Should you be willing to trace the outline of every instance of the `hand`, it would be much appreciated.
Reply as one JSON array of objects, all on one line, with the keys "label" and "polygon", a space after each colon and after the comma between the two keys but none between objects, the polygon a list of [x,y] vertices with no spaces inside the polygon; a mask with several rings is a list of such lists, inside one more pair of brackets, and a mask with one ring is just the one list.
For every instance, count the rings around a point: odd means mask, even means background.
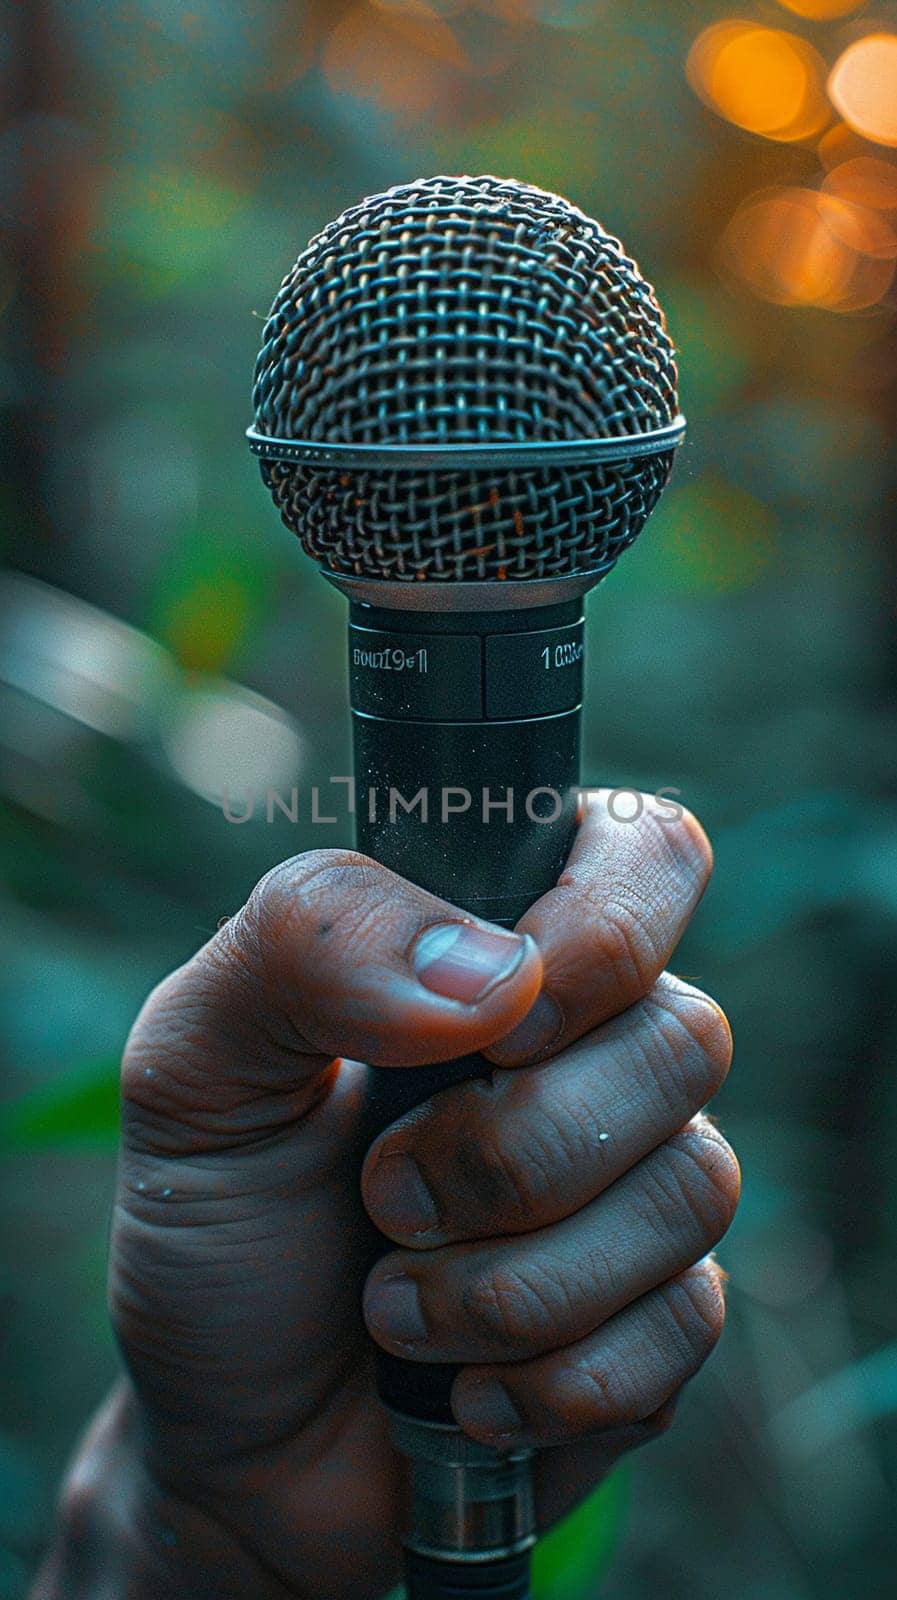
[{"label": "hand", "polygon": [[[563,877],[510,934],[480,924],[362,857],[328,850],[296,858],[267,875],[238,916],[147,1001],[125,1054],[123,1140],[111,1252],[110,1305],[129,1373],[94,1426],[69,1483],[55,1549],[34,1600],[76,1600],[111,1591],[134,1597],[376,1599],[399,1580],[399,1466],[375,1392],[372,1335],[387,1349],[415,1360],[463,1362],[452,1397],[457,1420],[472,1436],[502,1446],[523,1441],[555,1447],[536,1459],[537,1508],[544,1529],[570,1509],[624,1452],[666,1427],[678,1392],[713,1348],[724,1318],[718,1271],[708,1257],[736,1207],[739,1169],[728,1146],[699,1110],[725,1077],[731,1051],[727,1024],[714,1002],[662,971],[707,884],[711,851],[694,819],[661,820],[648,802],[639,823],[615,823],[600,805],[586,814]],[[489,1078],[447,1089],[385,1131],[364,1159],[365,1062],[403,1069],[486,1049],[496,1067]],[[370,1267],[373,1238],[361,1205],[398,1248]]]}]

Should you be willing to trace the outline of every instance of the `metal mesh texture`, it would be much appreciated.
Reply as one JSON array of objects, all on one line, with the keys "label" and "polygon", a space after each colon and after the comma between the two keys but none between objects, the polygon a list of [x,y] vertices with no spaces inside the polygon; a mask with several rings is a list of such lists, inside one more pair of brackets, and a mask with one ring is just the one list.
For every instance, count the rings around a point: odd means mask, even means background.
[{"label": "metal mesh texture", "polygon": [[[274,438],[362,444],[441,444],[626,437],[670,424],[677,412],[675,356],[656,297],[617,241],[566,200],[512,180],[439,177],[392,189],[345,212],[312,241],[283,281],[268,318],[256,369],[253,397],[257,430]],[[286,524],[321,565],[341,574],[403,581],[522,580],[608,569],[641,529],[670,475],[673,450],[638,460],[570,467],[342,470],[263,461],[262,473]]]}]

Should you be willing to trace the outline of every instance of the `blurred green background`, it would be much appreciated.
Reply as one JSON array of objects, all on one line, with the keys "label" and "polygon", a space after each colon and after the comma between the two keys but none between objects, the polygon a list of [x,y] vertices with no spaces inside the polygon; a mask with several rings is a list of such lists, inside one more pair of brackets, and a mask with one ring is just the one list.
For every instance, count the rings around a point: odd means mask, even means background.
[{"label": "blurred green background", "polygon": [[680,788],[716,843],[717,876],[676,964],[722,1000],[736,1029],[736,1065],[715,1110],[744,1161],[744,1203],[721,1257],[731,1273],[729,1331],[669,1436],[626,1468],[539,1556],[542,1594],[656,1600],[893,1595],[897,1386],[897,1075],[893,1074],[896,900],[893,550],[897,171],[897,7],[882,0],[694,0],[234,0],[4,1],[0,67],[5,105],[0,168],[0,305],[4,306],[0,742],[5,878],[0,926],[6,1064],[0,1158],[4,1200],[0,1598],[21,1597],[42,1546],[62,1465],[117,1366],[104,1309],[104,1254],[113,1175],[117,1056],[144,992],[215,930],[272,862],[322,839],[306,822],[228,824],[215,798],[224,786],[306,786],[348,769],[343,607],[280,525],[242,440],[260,324],[283,272],[310,234],[362,194],[435,171],[498,172],[561,190],[621,235],[657,287],[679,348],[690,439],[654,521],[589,607],[588,776],[595,781]]}]

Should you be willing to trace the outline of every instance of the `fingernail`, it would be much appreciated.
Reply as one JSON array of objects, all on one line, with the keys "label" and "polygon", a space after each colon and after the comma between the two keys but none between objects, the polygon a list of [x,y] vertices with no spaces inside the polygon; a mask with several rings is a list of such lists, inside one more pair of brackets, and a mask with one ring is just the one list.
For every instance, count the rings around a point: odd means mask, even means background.
[{"label": "fingernail", "polygon": [[369,1293],[365,1309],[366,1319],[375,1332],[398,1344],[411,1345],[422,1342],[427,1337],[427,1330],[421,1309],[417,1283],[406,1274],[397,1274],[381,1279]]},{"label": "fingernail", "polygon": [[521,1062],[540,1053],[558,1038],[564,1026],[564,1018],[560,1008],[550,995],[542,991],[522,1021],[506,1036],[488,1050],[489,1058],[500,1063],[512,1063]]},{"label": "fingernail", "polygon": [[465,1388],[459,1406],[462,1424],[469,1422],[486,1431],[499,1437],[514,1434],[523,1430],[524,1425],[506,1389],[500,1381],[491,1378],[483,1381],[472,1382]]},{"label": "fingernail", "polygon": [[367,1179],[368,1203],[381,1224],[401,1235],[412,1235],[424,1232],[438,1225],[439,1217],[433,1198],[415,1161],[403,1152],[385,1152],[375,1163]]},{"label": "fingernail", "polygon": [[522,959],[526,939],[517,935],[462,922],[447,922],[425,929],[416,941],[412,957],[415,974],[424,987],[446,998],[471,1005],[484,998],[494,986],[510,977]]}]

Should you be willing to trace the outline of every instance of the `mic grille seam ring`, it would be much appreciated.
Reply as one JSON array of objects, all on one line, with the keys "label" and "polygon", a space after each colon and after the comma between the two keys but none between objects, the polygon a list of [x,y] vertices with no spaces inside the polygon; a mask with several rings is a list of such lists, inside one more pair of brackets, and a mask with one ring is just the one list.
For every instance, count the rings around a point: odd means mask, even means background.
[{"label": "mic grille seam ring", "polygon": [[[683,425],[677,409],[675,356],[655,294],[615,238],[563,198],[510,179],[437,177],[398,187],[349,209],[311,242],[285,278],[268,318],[256,369],[251,444],[284,521],[323,568],[343,575],[398,582],[522,581],[608,569],[638,534],[667,481]],[[304,453],[334,449],[333,463],[271,459],[280,444]]]},{"label": "mic grille seam ring", "polygon": [[474,444],[390,444],[322,443],[313,440],[279,439],[259,433],[253,426],[245,430],[251,452],[262,460],[339,467],[424,467],[445,464],[455,468],[489,466],[564,465],[631,461],[676,447],[685,436],[685,418],[678,414],[666,427],[628,436],[519,442],[478,442]]}]

